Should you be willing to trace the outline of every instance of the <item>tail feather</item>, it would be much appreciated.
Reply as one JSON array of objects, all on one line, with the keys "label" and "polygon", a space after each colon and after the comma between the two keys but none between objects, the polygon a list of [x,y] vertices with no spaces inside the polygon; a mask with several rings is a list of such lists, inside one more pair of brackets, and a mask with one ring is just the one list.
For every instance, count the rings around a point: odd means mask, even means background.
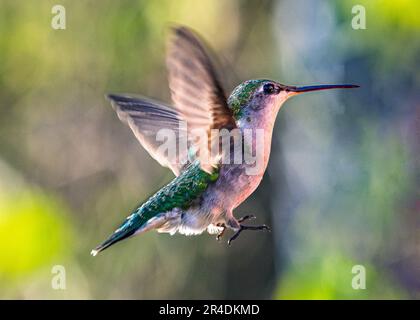
[{"label": "tail feather", "polygon": [[108,239],[91,251],[91,256],[96,256],[100,252],[111,246],[116,243],[131,236],[142,226],[143,222],[138,213],[136,213],[127,218],[127,219]]}]

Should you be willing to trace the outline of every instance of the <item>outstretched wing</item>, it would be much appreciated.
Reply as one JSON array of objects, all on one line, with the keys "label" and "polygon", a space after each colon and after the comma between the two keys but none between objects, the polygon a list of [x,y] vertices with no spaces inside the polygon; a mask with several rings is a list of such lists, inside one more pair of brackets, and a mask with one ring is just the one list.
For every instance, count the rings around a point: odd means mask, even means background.
[{"label": "outstretched wing", "polygon": [[143,97],[126,95],[119,95],[111,94],[107,96],[111,101],[113,107],[116,111],[119,118],[129,126],[139,141],[152,157],[158,161],[162,166],[169,167],[177,176],[186,164],[188,159],[187,148],[176,148],[170,153],[166,148],[162,148],[163,141],[157,137],[160,129],[168,129],[174,134],[173,137],[164,134],[161,138],[170,139],[174,139],[173,146],[179,146],[179,142],[183,139],[187,142],[187,131],[180,121],[180,117],[175,110],[161,103]]},{"label": "outstretched wing", "polygon": [[[195,34],[190,30],[184,27],[173,28],[167,58],[171,96],[174,103],[173,108],[147,98],[125,95],[116,95],[112,94],[108,96],[120,119],[129,125],[136,137],[153,158],[157,160],[161,165],[168,167],[177,175],[189,164],[189,160],[194,157],[192,150],[200,157],[200,164],[202,169],[209,173],[213,171],[211,167],[218,161],[211,155],[212,146],[220,141],[210,134],[212,129],[232,129],[236,127],[231,111],[227,106],[226,96],[218,78],[214,67],[203,45]],[[174,133],[176,148],[175,152],[167,152],[167,149],[161,147],[163,142],[157,138],[158,131],[162,129],[169,129]],[[197,132],[205,134],[205,141],[197,141]]]},{"label": "outstretched wing", "polygon": [[215,140],[210,134],[212,129],[232,129],[236,127],[231,111],[228,107],[225,93],[219,80],[214,67],[209,56],[206,51],[204,45],[192,31],[185,27],[172,28],[172,36],[169,43],[167,57],[167,64],[169,75],[169,84],[175,111],[187,122],[188,127],[188,131],[190,135],[198,130],[207,134],[207,143],[197,145],[196,141],[192,141],[195,145],[198,155],[205,155],[211,163],[205,163],[201,160],[201,166],[205,171],[210,172],[210,167],[216,159],[210,158],[212,145],[219,143],[219,139]]}]

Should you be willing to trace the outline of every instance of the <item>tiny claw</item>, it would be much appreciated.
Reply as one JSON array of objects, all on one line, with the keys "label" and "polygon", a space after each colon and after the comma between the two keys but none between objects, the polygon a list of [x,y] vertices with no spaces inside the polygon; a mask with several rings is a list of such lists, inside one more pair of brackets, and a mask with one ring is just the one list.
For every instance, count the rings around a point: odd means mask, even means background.
[{"label": "tiny claw", "polygon": [[227,242],[227,243],[229,247],[234,239],[230,238]]},{"label": "tiny claw", "polygon": [[265,225],[255,226],[240,225],[240,227],[228,241],[228,245],[231,245],[231,242],[237,238],[239,238],[238,237],[242,231],[247,230],[255,230],[253,231],[261,230],[271,232],[271,228],[264,224]]},{"label": "tiny claw", "polygon": [[239,219],[238,220],[239,223],[243,222],[247,220],[252,220],[256,219],[256,216],[254,215],[247,215],[245,216],[244,216]]},{"label": "tiny claw", "polygon": [[265,230],[269,232],[271,232],[272,231],[270,227],[264,224],[264,225],[261,226],[261,230]]},{"label": "tiny claw", "polygon": [[234,235],[230,238],[229,239],[227,242],[228,245],[230,246],[233,240],[235,240],[237,237],[238,239],[238,237],[243,230],[245,230],[242,225],[241,225],[240,229],[234,233]]}]

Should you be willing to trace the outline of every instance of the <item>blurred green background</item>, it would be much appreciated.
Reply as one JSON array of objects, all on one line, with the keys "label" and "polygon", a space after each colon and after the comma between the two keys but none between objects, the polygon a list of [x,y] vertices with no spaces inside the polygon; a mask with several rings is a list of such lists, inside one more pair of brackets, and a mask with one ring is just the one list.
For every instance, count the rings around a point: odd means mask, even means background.
[{"label": "blurred green background", "polygon": [[[420,2],[415,0],[271,1],[164,0],[160,1],[28,1],[0,0],[0,299],[103,299],[194,298],[327,299],[420,298],[420,15]],[[362,85],[359,90],[326,92],[299,96],[286,103],[280,112],[274,134],[272,156],[267,173],[260,187],[236,212],[237,216],[251,213],[272,227],[273,233],[247,233],[230,247],[208,235],[189,237],[150,232],[122,243],[94,258],[89,255],[90,250],[107,237],[135,206],[172,178],[172,173],[159,165],[141,148],[129,129],[120,122],[104,96],[108,92],[132,92],[170,101],[164,60],[165,28],[172,22],[184,24],[198,31],[218,54],[227,91],[249,78],[271,78],[285,84],[352,83]],[[66,12],[66,30],[51,29],[51,7],[56,4],[64,5]],[[51,285],[53,265],[63,265],[66,271],[66,290],[54,290]],[[352,29],[352,7],[357,4],[366,7],[366,30]],[[366,267],[366,290],[355,290],[351,287],[354,264]]]}]

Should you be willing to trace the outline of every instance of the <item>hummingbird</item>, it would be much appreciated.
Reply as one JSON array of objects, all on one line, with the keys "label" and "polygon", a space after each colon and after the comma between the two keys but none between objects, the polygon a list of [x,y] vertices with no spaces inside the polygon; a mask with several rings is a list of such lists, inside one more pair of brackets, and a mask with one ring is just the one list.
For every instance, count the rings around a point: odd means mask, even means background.
[{"label": "hummingbird", "polygon": [[[119,118],[130,127],[136,137],[149,154],[163,166],[170,168],[176,177],[159,190],[129,215],[108,239],[91,251],[93,256],[114,244],[130,237],[151,230],[170,234],[199,235],[206,231],[220,240],[226,229],[234,231],[228,241],[228,245],[246,230],[271,230],[266,224],[256,225],[243,224],[248,220],[255,219],[254,215],[247,215],[236,219],[232,212],[252,194],[261,182],[269,160],[273,129],[278,112],[285,101],[293,96],[308,92],[342,88],[356,88],[358,85],[344,84],[304,86],[300,87],[285,85],[272,80],[264,79],[248,80],[238,85],[227,98],[216,69],[208,50],[199,36],[192,30],[184,26],[176,26],[171,28],[166,60],[171,98],[173,102],[171,106],[142,96],[109,94],[108,97]],[[221,161],[220,155],[210,159],[209,163],[202,162],[199,155],[208,151],[213,142],[209,134],[208,143],[199,143],[187,137],[193,129],[201,129],[208,133],[212,130],[236,130],[240,132],[259,129],[265,134],[262,144],[262,169],[256,174],[247,174],[250,164],[244,162],[238,163],[226,163]],[[188,141],[186,150],[174,154],[164,153],[159,146],[161,142],[157,141],[156,135],[161,128],[173,129],[177,137],[186,136]],[[243,149],[256,147],[245,144],[256,144],[243,139],[244,143]],[[187,128],[180,126],[182,121],[187,123]]]}]

